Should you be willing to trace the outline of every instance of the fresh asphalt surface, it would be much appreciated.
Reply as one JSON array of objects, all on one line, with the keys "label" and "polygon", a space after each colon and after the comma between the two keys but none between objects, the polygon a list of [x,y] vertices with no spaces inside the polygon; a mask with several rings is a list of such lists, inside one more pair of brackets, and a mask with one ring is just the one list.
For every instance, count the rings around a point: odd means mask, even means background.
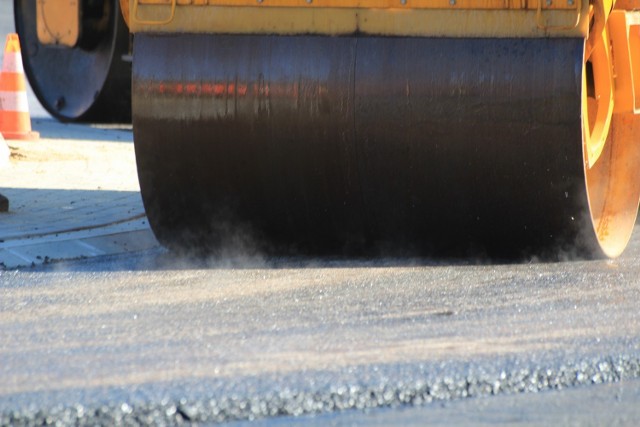
[{"label": "fresh asphalt surface", "polygon": [[[345,261],[230,257],[196,261],[158,250],[133,255],[105,257],[5,272],[0,277],[0,359],[0,424],[40,424],[45,420],[74,424],[221,422],[262,418],[262,425],[290,423],[386,425],[434,423],[548,425],[638,425],[640,421],[640,233],[636,232],[627,252],[617,260],[480,265],[428,260]],[[319,418],[278,419],[309,414],[321,414]]]},{"label": "fresh asphalt surface", "polygon": [[[0,425],[85,424],[171,424],[189,421],[242,423],[257,418],[251,425],[496,425],[640,425],[640,230],[636,230],[628,250],[617,261],[568,260],[560,263],[476,264],[472,262],[422,259],[364,261],[289,259],[237,256],[232,249],[224,258],[197,260],[172,255],[162,249],[0,272]],[[1,2],[0,29],[11,31],[11,2]],[[31,115],[45,117],[46,113],[30,98]]]}]

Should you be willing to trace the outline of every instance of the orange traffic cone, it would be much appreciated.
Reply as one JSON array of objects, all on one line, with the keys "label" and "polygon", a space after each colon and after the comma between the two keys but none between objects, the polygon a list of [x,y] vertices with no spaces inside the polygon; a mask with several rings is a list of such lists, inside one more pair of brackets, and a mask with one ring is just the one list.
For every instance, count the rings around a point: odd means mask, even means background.
[{"label": "orange traffic cone", "polygon": [[28,106],[26,90],[26,79],[25,79],[18,36],[17,34],[10,34],[7,36],[3,62],[2,73],[0,76],[0,131],[6,139],[38,139],[40,134],[31,131],[31,121]]}]

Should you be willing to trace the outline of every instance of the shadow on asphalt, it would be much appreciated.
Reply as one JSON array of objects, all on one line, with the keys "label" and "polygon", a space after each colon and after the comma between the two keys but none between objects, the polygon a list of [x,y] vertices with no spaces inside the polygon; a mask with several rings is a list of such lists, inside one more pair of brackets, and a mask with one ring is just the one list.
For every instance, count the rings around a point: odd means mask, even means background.
[{"label": "shadow on asphalt", "polygon": [[216,256],[188,256],[177,254],[163,247],[157,247],[143,252],[113,255],[77,260],[55,262],[33,268],[33,271],[44,272],[58,272],[62,271],[83,272],[175,271],[202,270],[277,270],[300,269],[362,269],[381,268],[462,267],[524,265],[530,264],[534,265],[585,262],[585,258],[580,258],[551,261],[537,258],[525,259],[509,259],[410,257],[403,258],[377,257],[360,258],[330,257],[292,256],[285,257],[254,255]]},{"label": "shadow on asphalt", "polygon": [[[589,259],[577,257],[549,259],[533,256],[526,258],[504,259],[493,259],[486,257],[464,257],[456,258],[434,257],[352,257],[277,256],[258,253],[223,253],[216,256],[207,256],[177,253],[160,246],[143,252],[103,256],[81,260],[63,261],[35,267],[34,271],[52,272],[58,271],[93,272],[142,271],[199,270],[265,270],[300,269],[354,269],[385,268],[490,266],[511,265],[535,265],[567,263],[583,264]],[[637,225],[627,249],[620,258],[606,262],[613,268],[620,261],[640,259],[640,224]]]}]

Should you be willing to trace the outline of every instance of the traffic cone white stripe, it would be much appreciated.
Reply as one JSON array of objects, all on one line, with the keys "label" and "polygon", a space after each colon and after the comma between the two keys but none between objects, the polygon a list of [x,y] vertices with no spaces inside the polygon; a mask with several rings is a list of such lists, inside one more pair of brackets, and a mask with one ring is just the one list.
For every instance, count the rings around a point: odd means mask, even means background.
[{"label": "traffic cone white stripe", "polygon": [[4,54],[2,71],[5,72],[24,73],[23,63],[22,62],[21,53],[17,52],[5,52]]},{"label": "traffic cone white stripe", "polygon": [[26,95],[22,94],[16,95],[16,92],[6,92],[0,91],[0,110],[3,110],[29,113],[28,101]]}]

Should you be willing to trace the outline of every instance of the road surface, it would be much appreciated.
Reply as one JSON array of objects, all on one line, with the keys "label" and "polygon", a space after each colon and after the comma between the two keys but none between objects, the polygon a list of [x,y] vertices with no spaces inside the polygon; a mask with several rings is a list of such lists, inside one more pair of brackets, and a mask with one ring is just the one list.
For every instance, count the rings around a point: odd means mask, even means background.
[{"label": "road surface", "polygon": [[[610,388],[591,390],[621,404],[598,416],[622,417],[628,424],[639,421],[638,379],[640,375],[640,233],[635,233],[629,250],[618,260],[479,265],[441,260],[386,260],[364,261],[244,258],[197,260],[182,259],[158,249],[133,256],[117,256],[49,265],[33,270],[6,271],[0,277],[0,358],[0,411],[3,423],[33,422],[41,411],[53,420],[89,423],[107,419],[174,423],[186,419],[204,422],[322,413],[351,409],[417,406],[442,412],[439,402],[535,393],[611,384]],[[561,412],[564,417],[578,416],[565,392],[550,402],[569,400]],[[507,415],[518,421],[518,412]]]}]

